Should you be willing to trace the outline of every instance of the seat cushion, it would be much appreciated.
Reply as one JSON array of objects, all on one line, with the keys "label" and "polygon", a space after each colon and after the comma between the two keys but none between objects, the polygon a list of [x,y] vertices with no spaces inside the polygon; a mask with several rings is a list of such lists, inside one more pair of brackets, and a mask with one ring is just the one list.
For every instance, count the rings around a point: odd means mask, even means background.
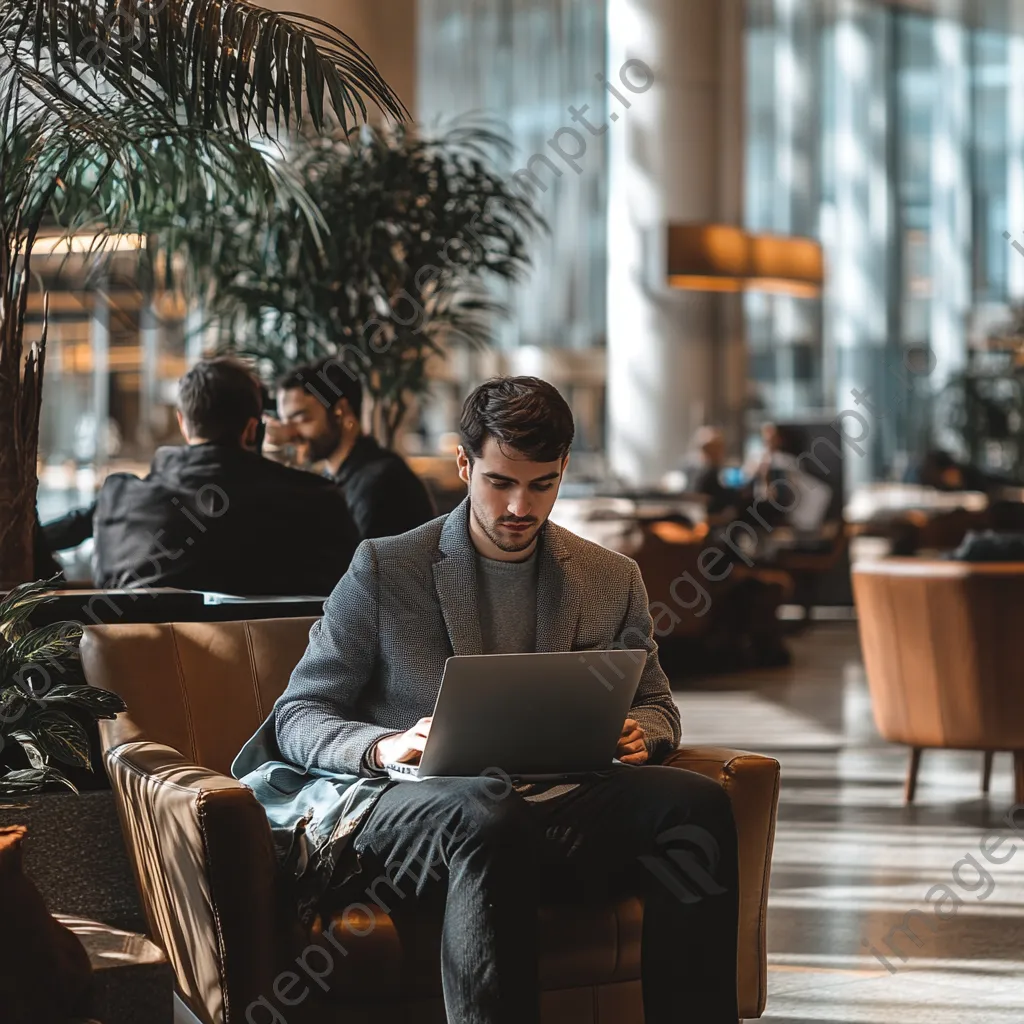
[{"label": "seat cushion", "polygon": [[[333,997],[356,1001],[360,992],[392,991],[397,998],[440,995],[440,920],[435,915],[419,915],[400,935],[391,916],[374,907],[353,903],[330,916],[330,937],[324,934],[324,923],[318,920],[313,932],[317,950],[304,953],[309,970],[324,977]],[[553,904],[542,907],[539,916],[539,969],[542,990],[552,990],[640,979],[642,902],[633,896],[597,905]]]}]

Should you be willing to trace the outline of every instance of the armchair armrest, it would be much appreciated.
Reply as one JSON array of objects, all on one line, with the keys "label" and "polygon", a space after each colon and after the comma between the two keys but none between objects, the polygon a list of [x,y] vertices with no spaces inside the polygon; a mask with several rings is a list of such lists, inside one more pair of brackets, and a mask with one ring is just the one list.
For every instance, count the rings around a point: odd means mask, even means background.
[{"label": "armchair armrest", "polygon": [[737,980],[740,1016],[749,1020],[760,1017],[765,1007],[767,992],[766,919],[768,889],[779,793],[780,765],[775,759],[752,753],[716,747],[680,748],[665,758],[664,764],[698,773],[719,782],[730,795],[738,836],[740,899]]},{"label": "armchair armrest", "polygon": [[180,995],[204,1024],[244,1019],[245,1007],[269,990],[283,938],[274,885],[276,863],[270,830],[264,811],[250,790],[235,780],[191,763],[173,747],[143,741],[124,743],[105,751],[105,765],[114,791],[126,843],[153,940],[164,949],[174,969]]}]

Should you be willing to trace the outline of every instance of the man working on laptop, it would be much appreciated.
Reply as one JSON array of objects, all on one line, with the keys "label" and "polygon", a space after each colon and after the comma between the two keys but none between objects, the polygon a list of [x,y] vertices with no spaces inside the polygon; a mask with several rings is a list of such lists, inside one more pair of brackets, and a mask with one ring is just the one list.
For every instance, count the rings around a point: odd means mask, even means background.
[{"label": "man working on laptop", "polygon": [[[350,819],[351,853],[397,881],[415,879],[415,898],[390,908],[401,935],[405,913],[436,896],[443,912],[441,973],[447,1017],[456,1024],[536,1024],[539,1018],[536,918],[542,890],[553,883],[585,900],[605,898],[624,880],[646,896],[643,942],[643,991],[647,1024],[692,1020],[707,1024],[736,1024],[737,875],[735,830],[728,796],[718,784],[692,772],[655,765],[676,747],[680,734],[679,715],[658,659],[645,590],[636,563],[547,522],[569,459],[574,430],[570,409],[553,386],[533,377],[492,380],[477,388],[464,404],[458,464],[469,498],[453,512],[400,536],[364,541],[311,632],[309,645],[264,728],[272,728],[281,761],[335,779]],[[384,765],[415,762],[423,750],[446,659],[454,655],[606,650],[639,647],[644,670],[614,755],[623,763],[575,783],[536,783],[494,794],[495,778],[469,777],[390,782]],[[690,901],[670,891],[648,867],[679,836],[691,838],[703,883]]]}]

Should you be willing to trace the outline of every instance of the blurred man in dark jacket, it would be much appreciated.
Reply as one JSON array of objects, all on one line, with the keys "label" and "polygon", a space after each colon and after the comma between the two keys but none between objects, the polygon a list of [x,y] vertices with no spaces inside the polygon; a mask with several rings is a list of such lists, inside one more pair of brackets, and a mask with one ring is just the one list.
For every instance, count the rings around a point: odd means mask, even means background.
[{"label": "blurred man in dark jacket", "polygon": [[721,475],[726,463],[726,448],[724,434],[719,428],[704,427],[696,435],[695,444],[700,460],[689,475],[688,489],[708,498],[707,511],[709,516],[714,517],[737,513],[748,500],[740,490],[722,484]]},{"label": "blurred man in dark jacket", "polygon": [[341,487],[362,540],[402,534],[436,517],[436,510],[425,485],[398,454],[380,446],[374,438],[363,433],[360,423],[363,392],[358,376],[336,359],[329,358],[318,363],[297,368],[278,382],[277,402],[279,422],[272,425],[268,438],[279,443],[293,442],[306,443],[311,461],[325,461],[331,478]]},{"label": "blurred man in dark jacket", "polygon": [[262,458],[258,449],[263,404],[258,381],[242,362],[220,358],[198,363],[179,382],[178,421],[187,445],[158,448],[147,478],[115,473],[106,479],[94,507],[93,531],[96,543],[94,578],[97,587],[167,586],[244,595],[327,595],[346,571],[358,539],[343,496],[325,480]]}]

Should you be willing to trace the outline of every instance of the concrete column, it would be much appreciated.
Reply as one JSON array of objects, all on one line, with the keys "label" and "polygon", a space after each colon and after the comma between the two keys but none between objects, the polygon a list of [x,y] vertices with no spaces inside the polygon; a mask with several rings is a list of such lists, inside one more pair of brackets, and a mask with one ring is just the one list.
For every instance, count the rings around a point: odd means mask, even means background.
[{"label": "concrete column", "polygon": [[[628,484],[654,483],[679,464],[695,428],[725,413],[723,394],[735,401],[742,388],[726,387],[720,377],[746,370],[735,350],[737,319],[728,315],[727,299],[703,293],[673,291],[665,285],[664,234],[669,222],[740,222],[743,175],[737,133],[743,118],[742,63],[742,4],[735,0],[608,0],[608,82],[631,100],[628,110],[614,97],[609,101],[610,117],[618,116],[609,133],[608,316],[608,449],[610,473]],[[642,65],[650,68],[655,83],[642,94],[631,94],[627,84],[644,80]],[[722,338],[732,333],[732,344]]]},{"label": "concrete column", "polygon": [[[819,216],[821,203],[819,158],[821,130],[818,10],[801,0],[774,0],[776,27],[775,78],[776,118],[775,231],[785,235],[820,237]],[[772,297],[776,370],[774,413],[781,418],[796,416],[815,404],[804,383],[796,379],[795,353],[799,347],[820,351],[820,302],[781,295]]]},{"label": "concrete column", "polygon": [[[889,332],[891,207],[892,198],[888,160],[888,107],[885,82],[888,57],[885,10],[866,0],[839,0],[832,58],[835,62],[835,218],[827,234],[828,275],[826,301],[832,313],[826,320],[826,346],[834,359],[834,369],[825,382],[835,379],[835,391],[829,396],[837,412],[857,407],[853,391],[868,388],[881,408],[887,407],[884,398],[879,403],[879,392],[890,386],[886,380],[886,345]],[[847,450],[845,469],[848,489],[874,478],[872,458],[852,458]],[[882,437],[876,428],[870,445],[876,446]]]}]

